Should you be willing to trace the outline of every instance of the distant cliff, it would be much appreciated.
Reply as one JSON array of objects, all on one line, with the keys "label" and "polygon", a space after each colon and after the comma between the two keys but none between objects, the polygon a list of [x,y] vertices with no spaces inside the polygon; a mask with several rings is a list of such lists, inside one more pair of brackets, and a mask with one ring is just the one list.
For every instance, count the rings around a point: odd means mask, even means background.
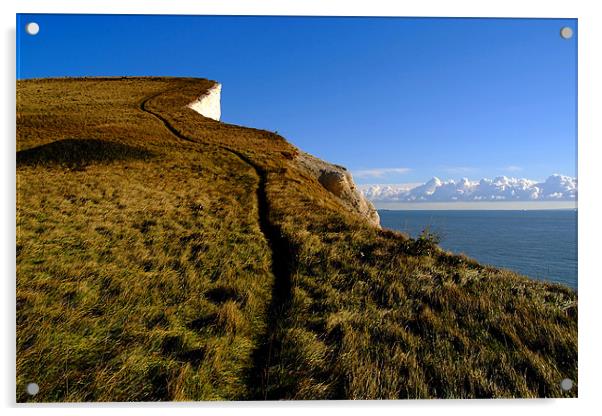
[{"label": "distant cliff", "polygon": [[209,89],[188,105],[189,108],[206,117],[214,120],[219,121],[221,116],[221,94],[222,84],[216,83],[213,87]]}]

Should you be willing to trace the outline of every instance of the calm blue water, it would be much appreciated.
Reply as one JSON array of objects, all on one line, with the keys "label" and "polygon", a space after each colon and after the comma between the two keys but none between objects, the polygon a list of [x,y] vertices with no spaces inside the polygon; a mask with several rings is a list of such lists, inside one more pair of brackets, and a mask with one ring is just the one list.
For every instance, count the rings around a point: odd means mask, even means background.
[{"label": "calm blue water", "polygon": [[441,245],[444,249],[459,253],[464,253],[482,263],[510,269],[532,278],[562,283],[576,289],[577,285],[577,210],[505,211],[484,210],[480,211],[469,210],[463,211],[401,211],[379,210],[382,227],[406,232],[415,238],[427,227],[441,237]]}]

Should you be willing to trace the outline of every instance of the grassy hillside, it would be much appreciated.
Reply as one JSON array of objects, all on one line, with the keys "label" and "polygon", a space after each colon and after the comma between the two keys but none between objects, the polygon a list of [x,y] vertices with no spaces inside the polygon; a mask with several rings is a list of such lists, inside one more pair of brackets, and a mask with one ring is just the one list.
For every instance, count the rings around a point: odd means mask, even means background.
[{"label": "grassy hillside", "polygon": [[[401,234],[375,228],[349,210],[296,162],[297,149],[274,133],[217,122],[203,117],[185,106],[214,83],[203,79],[161,78],[19,80],[17,90],[17,401],[66,401],[427,398],[432,397],[575,397],[578,391],[562,392],[558,382],[566,377],[577,380],[577,295],[568,288],[530,280],[507,271],[484,267],[469,259],[443,252],[428,238],[413,240]],[[33,398],[24,393],[26,383],[38,382],[41,392]]]}]

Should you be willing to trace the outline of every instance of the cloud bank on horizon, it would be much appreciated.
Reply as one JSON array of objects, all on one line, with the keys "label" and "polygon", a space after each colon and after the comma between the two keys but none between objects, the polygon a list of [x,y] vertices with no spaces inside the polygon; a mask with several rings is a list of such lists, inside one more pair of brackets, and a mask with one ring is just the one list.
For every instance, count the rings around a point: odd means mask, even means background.
[{"label": "cloud bank on horizon", "polygon": [[436,177],[423,184],[417,186],[397,185],[368,185],[360,186],[361,191],[370,200],[374,202],[448,202],[461,201],[465,202],[490,201],[575,201],[577,197],[577,178],[555,174],[550,176],[543,182],[520,178],[511,178],[504,176],[500,176],[493,179],[482,179],[478,181],[471,181],[465,177],[459,181],[451,180],[443,181]]},{"label": "cloud bank on horizon", "polygon": [[370,178],[368,177],[379,178],[386,176],[384,175],[393,174],[403,174],[408,172],[412,169],[401,167],[397,168],[380,168],[360,170],[354,171],[354,176],[357,178]]}]

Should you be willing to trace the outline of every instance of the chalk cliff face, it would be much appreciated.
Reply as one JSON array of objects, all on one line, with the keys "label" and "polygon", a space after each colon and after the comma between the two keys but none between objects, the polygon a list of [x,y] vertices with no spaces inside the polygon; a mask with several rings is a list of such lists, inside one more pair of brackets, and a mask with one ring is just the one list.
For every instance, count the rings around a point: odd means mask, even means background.
[{"label": "chalk cliff face", "polygon": [[214,87],[210,88],[206,93],[198,97],[198,99],[189,104],[188,107],[200,114],[206,117],[219,121],[221,114],[221,106],[220,102],[221,98],[221,92],[222,84],[216,83]]},{"label": "chalk cliff face", "polygon": [[349,171],[344,167],[326,162],[305,152],[300,152],[295,159],[300,165],[314,176],[324,188],[339,198],[343,205],[362,216],[373,226],[380,227],[380,219],[377,211],[371,202],[365,198],[363,194],[357,188]]}]

